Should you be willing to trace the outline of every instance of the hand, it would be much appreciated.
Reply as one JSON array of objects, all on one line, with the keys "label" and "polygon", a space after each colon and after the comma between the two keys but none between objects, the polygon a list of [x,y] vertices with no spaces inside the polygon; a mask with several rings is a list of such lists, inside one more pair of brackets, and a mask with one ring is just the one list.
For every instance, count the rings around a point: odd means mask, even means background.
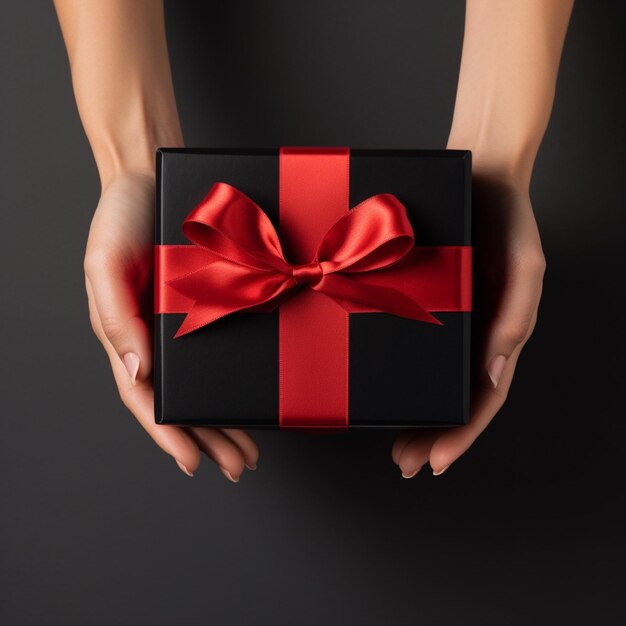
[{"label": "hand", "polygon": [[444,431],[434,429],[403,432],[395,441],[391,455],[406,479],[414,476],[429,461],[435,475],[441,474],[469,448],[490,422],[506,400],[520,352],[534,329],[541,294],[545,263],[537,227],[528,193],[520,185],[484,175],[475,175],[473,183],[474,241],[475,272],[472,355],[472,392],[469,424]]},{"label": "hand", "polygon": [[258,458],[257,446],[246,432],[232,429],[184,428],[156,424],[154,416],[154,394],[151,381],[152,357],[151,333],[145,320],[152,318],[151,285],[153,267],[153,218],[155,187],[154,174],[135,173],[117,177],[103,191],[91,225],[84,262],[90,317],[93,329],[108,354],[120,395],[124,403],[158,445],[175,459],[181,470],[191,476],[200,463],[200,450],[212,458],[230,481],[237,482],[245,466],[254,469]]}]

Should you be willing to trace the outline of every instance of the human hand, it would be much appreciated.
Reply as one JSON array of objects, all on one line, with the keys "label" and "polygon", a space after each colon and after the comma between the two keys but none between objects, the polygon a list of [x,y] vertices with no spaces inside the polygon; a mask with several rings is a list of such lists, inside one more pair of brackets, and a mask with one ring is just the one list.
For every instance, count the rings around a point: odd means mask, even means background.
[{"label": "human hand", "polygon": [[181,470],[191,476],[199,465],[201,451],[214,460],[228,479],[237,482],[245,466],[254,470],[258,457],[258,448],[249,435],[241,430],[196,427],[184,428],[156,424],[154,416],[154,394],[151,381],[152,359],[151,332],[146,321],[152,318],[151,283],[153,272],[153,222],[155,179],[151,173],[136,173],[117,176],[103,191],[92,221],[86,251],[84,265],[91,323],[95,333],[107,352],[122,401],[158,445],[175,459]]},{"label": "human hand", "polygon": [[444,431],[435,429],[406,431],[399,435],[392,448],[392,457],[405,478],[412,478],[429,461],[435,475],[441,474],[469,448],[488,425],[506,400],[520,353],[535,327],[545,268],[545,261],[528,191],[518,184],[485,175],[475,175],[473,182],[474,246],[474,308],[472,324],[472,389],[469,424]]}]

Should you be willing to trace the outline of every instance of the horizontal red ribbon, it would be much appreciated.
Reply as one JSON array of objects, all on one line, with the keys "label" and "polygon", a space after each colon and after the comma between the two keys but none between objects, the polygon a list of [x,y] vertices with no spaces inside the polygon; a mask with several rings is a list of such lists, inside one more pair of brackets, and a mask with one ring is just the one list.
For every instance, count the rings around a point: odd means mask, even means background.
[{"label": "horizontal red ribbon", "polygon": [[280,148],[280,230],[289,245],[291,263],[286,258],[278,236],[268,217],[252,199],[227,183],[217,182],[183,222],[183,231],[193,245],[155,245],[155,313],[187,313],[175,337],[179,337],[238,311],[270,311],[280,305],[280,348],[279,352],[280,418],[281,427],[347,427],[348,411],[347,371],[348,367],[347,313],[384,312],[424,322],[440,324],[431,312],[471,311],[472,250],[470,246],[414,246],[414,234],[404,206],[394,195],[386,193],[371,196],[348,211],[349,149]]},{"label": "horizontal red ribbon", "polygon": [[[408,299],[419,302],[421,308],[429,313],[471,311],[472,301],[471,277],[472,257],[471,246],[415,246],[405,256],[402,261],[380,273],[367,275],[367,280],[358,275],[350,276],[351,289],[359,289],[360,285],[383,288],[391,284],[402,290]],[[199,293],[199,302],[189,292],[185,293],[174,286],[183,277],[193,277],[193,281],[200,278],[212,266],[217,272],[222,266],[216,264],[217,259],[210,256],[207,250],[194,245],[157,245],[155,249],[155,313],[189,313],[197,301],[201,307],[204,295]],[[343,306],[349,313],[388,312],[383,301],[377,306],[366,306],[349,300],[349,292],[343,299],[337,290],[331,294],[329,289],[328,295]],[[207,324],[223,316],[222,306],[209,302],[203,311],[206,316],[202,325]],[[277,298],[268,302],[268,307],[259,307],[254,310],[272,311],[280,302]],[[188,325],[180,328],[177,337],[194,330]],[[251,304],[238,309],[252,308]],[[210,287],[216,287],[213,280]],[[257,300],[253,293],[252,300]],[[298,271],[308,271],[304,268]]]}]

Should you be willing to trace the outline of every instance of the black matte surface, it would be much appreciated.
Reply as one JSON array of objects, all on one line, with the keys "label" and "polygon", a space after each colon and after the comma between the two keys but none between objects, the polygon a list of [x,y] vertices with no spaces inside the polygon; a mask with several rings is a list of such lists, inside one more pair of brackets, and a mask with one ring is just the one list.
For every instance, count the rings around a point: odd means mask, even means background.
[{"label": "black matte surface", "polygon": [[[453,426],[466,423],[468,417],[470,325],[470,313],[448,313],[438,316],[443,325],[425,324],[385,314],[351,314],[349,320],[349,427]],[[174,340],[173,336],[184,317],[181,313],[156,315],[155,334],[155,412],[158,423],[254,427],[278,427],[278,312],[235,314]],[[356,149],[350,153],[350,207],[377,193],[394,193],[406,207],[419,245],[471,245],[471,154],[463,151],[376,150]],[[237,187],[261,206],[279,231],[278,208],[278,148],[262,150],[203,149],[161,149],[158,154],[156,244],[189,244],[180,229],[184,219],[218,180]]]}]

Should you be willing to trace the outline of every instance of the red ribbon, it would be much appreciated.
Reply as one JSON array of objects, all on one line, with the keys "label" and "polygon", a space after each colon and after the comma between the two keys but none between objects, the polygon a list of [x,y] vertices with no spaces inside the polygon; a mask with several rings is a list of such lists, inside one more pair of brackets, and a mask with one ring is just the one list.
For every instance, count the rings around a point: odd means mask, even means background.
[{"label": "red ribbon", "polygon": [[384,312],[424,322],[440,324],[431,311],[471,311],[471,246],[415,247],[413,231],[403,204],[390,193],[375,194],[349,210],[349,149],[337,148],[280,148],[280,227],[284,245],[289,245],[288,261],[273,225],[259,206],[241,191],[224,182],[215,183],[200,204],[193,209],[183,223],[183,232],[194,245],[163,245],[155,247],[155,313],[187,313],[175,337],[179,337],[237,311],[269,311],[280,305],[279,345],[280,425],[284,427],[348,427],[348,313]]}]

